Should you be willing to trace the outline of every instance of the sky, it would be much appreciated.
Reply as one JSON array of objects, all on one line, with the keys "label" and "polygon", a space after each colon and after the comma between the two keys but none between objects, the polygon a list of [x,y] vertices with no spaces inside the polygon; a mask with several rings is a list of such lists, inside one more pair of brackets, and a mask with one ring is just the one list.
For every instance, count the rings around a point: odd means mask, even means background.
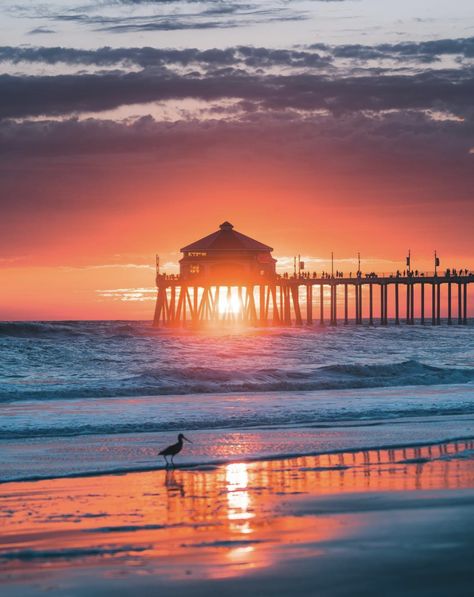
[{"label": "sky", "polygon": [[334,250],[337,268],[354,272],[357,253],[361,253],[363,269],[383,273],[403,269],[406,252],[411,248],[415,268],[431,270],[434,250],[441,256],[441,267],[474,267],[472,232],[474,217],[474,4],[471,0],[255,0],[237,1],[110,0],[0,1],[0,319],[149,319],[153,314],[155,253],[168,273],[176,273],[180,247],[214,231],[226,219],[240,231],[274,247],[281,271],[291,267],[293,255],[301,254],[311,269],[323,270]]}]

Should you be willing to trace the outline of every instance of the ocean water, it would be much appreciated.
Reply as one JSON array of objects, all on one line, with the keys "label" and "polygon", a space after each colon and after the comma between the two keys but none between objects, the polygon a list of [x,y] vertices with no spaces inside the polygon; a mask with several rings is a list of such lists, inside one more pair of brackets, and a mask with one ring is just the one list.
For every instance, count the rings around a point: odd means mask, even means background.
[{"label": "ocean water", "polygon": [[0,480],[6,480],[152,468],[163,465],[157,453],[182,431],[194,439],[179,458],[183,464],[195,466],[230,460],[390,446],[474,437],[474,327],[468,326],[309,327],[206,332],[154,330],[148,322],[23,322],[0,324],[0,439],[3,457],[0,466]]}]

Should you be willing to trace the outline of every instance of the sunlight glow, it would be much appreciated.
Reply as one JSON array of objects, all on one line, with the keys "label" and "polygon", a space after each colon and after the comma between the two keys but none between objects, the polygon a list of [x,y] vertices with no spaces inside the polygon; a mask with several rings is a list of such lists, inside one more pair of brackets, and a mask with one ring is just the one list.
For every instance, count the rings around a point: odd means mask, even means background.
[{"label": "sunlight glow", "polygon": [[218,310],[221,315],[235,315],[241,312],[241,301],[237,294],[236,288],[232,288],[230,293],[223,289],[220,289],[224,291],[219,294],[218,305]]},{"label": "sunlight glow", "polygon": [[242,521],[237,524],[236,530],[241,533],[247,534],[252,531],[247,521],[255,515],[250,511],[251,500],[249,492],[247,490],[249,481],[248,476],[247,463],[231,463],[226,468],[227,493],[228,507],[228,517],[229,521]]}]

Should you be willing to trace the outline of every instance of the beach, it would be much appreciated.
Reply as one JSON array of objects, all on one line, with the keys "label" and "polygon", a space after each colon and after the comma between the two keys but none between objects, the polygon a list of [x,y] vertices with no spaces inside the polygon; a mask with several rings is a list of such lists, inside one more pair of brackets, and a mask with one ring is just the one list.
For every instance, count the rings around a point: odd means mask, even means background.
[{"label": "beach", "polygon": [[468,595],[471,560],[467,557],[474,540],[474,440],[383,450],[350,451],[333,454],[189,467],[112,475],[99,475],[28,482],[3,483],[0,488],[2,528],[0,548],[2,595],[125,595],[155,591],[161,595],[207,595],[214,591],[222,595],[237,595],[244,591],[252,595],[320,594],[325,595]]},{"label": "beach", "polygon": [[[346,328],[317,328],[171,333],[154,330],[147,322],[0,323],[0,349],[6,356],[0,376],[0,447],[0,593],[9,597],[49,594],[60,596],[154,594],[176,596],[220,594],[337,596],[368,595],[466,595],[470,593],[470,557],[474,536],[474,354],[471,326]],[[179,432],[192,439],[175,458],[176,468],[166,469],[160,450],[176,441]]]}]

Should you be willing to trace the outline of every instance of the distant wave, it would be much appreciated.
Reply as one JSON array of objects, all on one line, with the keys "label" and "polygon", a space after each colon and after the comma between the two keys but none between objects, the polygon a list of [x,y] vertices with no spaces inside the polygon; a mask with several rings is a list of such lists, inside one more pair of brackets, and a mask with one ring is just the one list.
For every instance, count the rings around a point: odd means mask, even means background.
[{"label": "distant wave", "polygon": [[13,374],[9,382],[0,384],[0,401],[35,399],[84,398],[197,394],[210,394],[244,392],[272,392],[311,391],[335,389],[348,389],[421,385],[462,384],[474,381],[474,368],[446,368],[428,365],[412,359],[399,363],[385,364],[340,364],[328,365],[300,371],[265,368],[252,370],[193,366],[148,368],[134,375],[117,380],[97,380],[75,379],[73,384],[50,381],[43,383],[31,383],[17,380]]},{"label": "distant wave", "polygon": [[27,338],[34,339],[38,338],[51,339],[61,338],[66,340],[69,337],[73,338],[79,336],[88,336],[104,338],[131,338],[143,335],[148,335],[152,337],[160,334],[161,330],[152,327],[149,322],[105,321],[56,321],[48,322],[20,321],[18,322],[0,322],[0,338]]},{"label": "distant wave", "polygon": [[84,333],[78,325],[74,322],[69,323],[65,322],[0,322],[0,337],[27,338],[43,338],[56,337],[60,335],[65,335],[76,336]]}]

